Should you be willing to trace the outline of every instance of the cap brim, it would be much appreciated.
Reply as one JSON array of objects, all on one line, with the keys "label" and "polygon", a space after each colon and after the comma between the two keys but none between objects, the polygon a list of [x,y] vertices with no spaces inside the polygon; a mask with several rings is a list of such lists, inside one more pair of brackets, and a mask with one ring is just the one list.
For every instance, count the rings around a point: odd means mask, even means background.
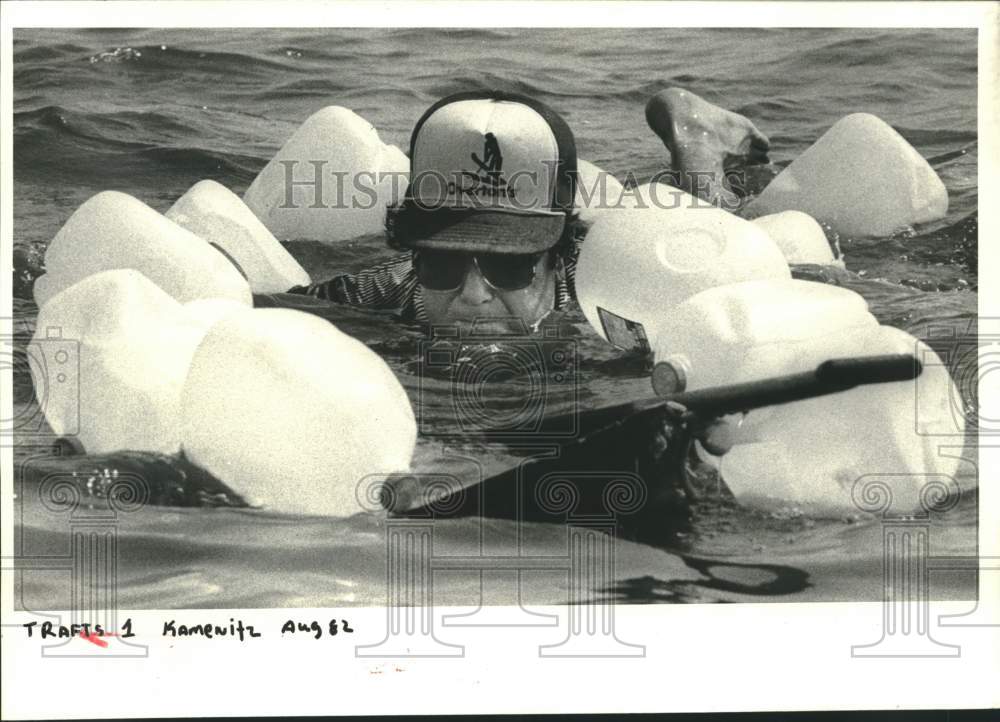
[{"label": "cap brim", "polygon": [[399,245],[409,248],[427,248],[476,252],[507,253],[537,253],[553,247],[561,236],[567,218],[563,212],[541,213],[522,213],[499,209],[440,209],[426,210],[406,206],[390,210],[393,235]]}]

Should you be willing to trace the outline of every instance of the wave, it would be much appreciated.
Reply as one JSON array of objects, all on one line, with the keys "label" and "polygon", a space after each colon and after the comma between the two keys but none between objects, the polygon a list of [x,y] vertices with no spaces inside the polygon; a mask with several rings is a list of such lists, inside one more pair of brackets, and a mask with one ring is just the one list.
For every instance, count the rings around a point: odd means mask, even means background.
[{"label": "wave", "polygon": [[129,69],[152,74],[168,71],[201,72],[232,77],[274,70],[285,72],[294,72],[300,68],[290,56],[284,54],[280,57],[266,57],[256,53],[240,53],[221,51],[188,49],[168,46],[168,44],[118,48],[91,57],[103,62],[92,61],[95,66],[108,65],[128,65]]},{"label": "wave", "polygon": [[269,159],[259,157],[191,147],[180,148],[164,147],[154,147],[143,150],[138,156],[155,162],[158,167],[199,175],[204,178],[224,178],[230,185],[248,183],[253,180]]},{"label": "wave", "polygon": [[[881,30],[859,30],[856,37],[830,40],[828,31],[813,31],[817,43],[810,47],[800,43],[789,48],[789,53],[782,62],[789,61],[798,66],[806,65],[844,67],[856,67],[868,65],[884,69],[888,65],[903,61],[903,54],[910,52],[916,47],[921,48],[921,54],[925,59],[929,56],[947,57],[953,48],[975,40],[975,30],[964,29],[900,32]],[[803,39],[811,36],[802,34]]]},{"label": "wave", "polygon": [[911,144],[918,147],[924,145],[958,144],[967,145],[976,143],[978,136],[974,130],[966,130],[951,128],[936,128],[932,129],[916,128],[910,128],[897,125],[893,128]]},{"label": "wave", "polygon": [[958,220],[946,224],[932,231],[920,235],[907,242],[907,251],[910,259],[924,262],[928,264],[943,263],[964,268],[971,274],[978,274],[978,210]]},{"label": "wave", "polygon": [[652,95],[673,86],[680,86],[686,88],[697,88],[705,83],[703,77],[685,73],[665,77],[658,80],[644,83],[638,86],[629,87],[615,93],[608,94],[610,97],[626,101],[645,104]]},{"label": "wave", "polygon": [[309,78],[287,82],[281,82],[254,94],[253,98],[258,102],[265,102],[275,100],[280,100],[298,97],[329,97],[348,90],[352,87],[348,84],[324,78]]},{"label": "wave", "polygon": [[34,110],[17,112],[14,116],[14,155],[17,180],[35,177],[83,182],[108,180],[110,167],[114,176],[136,171],[149,173],[162,172],[173,174],[203,173],[207,177],[249,182],[266,162],[268,157],[200,147],[203,137],[199,128],[174,115],[152,111],[119,111],[111,113],[89,113],[74,111],[58,106],[46,106]]},{"label": "wave", "polygon": [[450,29],[434,28],[407,28],[396,30],[391,30],[386,34],[395,41],[439,42],[446,40],[469,40],[480,41],[517,40],[522,34],[519,29],[513,28],[509,29],[467,28]]},{"label": "wave", "polygon": [[37,183],[41,185],[60,183],[96,188],[115,187],[125,184],[127,188],[161,189],[164,185],[189,184],[205,178],[218,180],[230,187],[246,186],[267,162],[267,158],[195,147],[176,147],[153,145],[129,147],[109,142],[84,148],[78,144],[62,142],[45,133],[31,132],[17,135],[14,147],[15,183]]},{"label": "wave", "polygon": [[89,51],[86,47],[72,43],[57,43],[50,45],[41,45],[28,47],[22,50],[15,50],[13,55],[14,63],[41,62],[53,60],[61,60],[68,56],[82,56]]},{"label": "wave", "polygon": [[545,98],[554,95],[550,90],[535,83],[518,77],[501,75],[494,73],[476,73],[456,74],[444,77],[439,74],[419,76],[414,79],[418,84],[429,83],[424,90],[431,96],[443,97],[452,93],[476,91],[482,92],[495,90],[499,91],[524,94],[537,98]]},{"label": "wave", "polygon": [[143,137],[193,134],[196,129],[172,116],[163,113],[150,111],[118,111],[111,113],[90,113],[70,110],[60,106],[47,106],[28,111],[14,112],[15,139],[19,142],[33,131],[45,131],[50,134],[97,142],[109,147],[139,149],[149,146],[148,142],[136,140]]},{"label": "wave", "polygon": [[253,101],[259,103],[274,102],[299,98],[319,98],[326,99],[324,105],[335,104],[346,104],[348,100],[357,99],[371,100],[377,105],[397,105],[401,102],[426,102],[425,96],[415,89],[375,83],[360,88],[355,85],[323,78],[310,78],[296,81],[278,83],[253,95]]}]

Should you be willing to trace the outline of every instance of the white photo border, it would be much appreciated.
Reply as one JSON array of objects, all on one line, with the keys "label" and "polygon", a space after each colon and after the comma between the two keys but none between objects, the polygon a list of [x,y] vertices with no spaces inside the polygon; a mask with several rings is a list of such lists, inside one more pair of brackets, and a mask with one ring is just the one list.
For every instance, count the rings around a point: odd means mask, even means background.
[{"label": "white photo border", "polygon": [[[6,719],[253,715],[816,710],[991,707],[1000,705],[1000,627],[950,628],[944,641],[962,645],[962,656],[954,659],[852,659],[850,645],[878,639],[883,624],[881,603],[623,606],[616,611],[619,637],[647,644],[647,656],[636,659],[539,659],[534,631],[467,629],[465,657],[455,659],[355,660],[354,643],[377,642],[386,622],[384,608],[334,610],[367,634],[319,644],[281,639],[276,633],[285,619],[327,619],[332,610],[228,610],[119,613],[150,633],[136,639],[149,646],[149,657],[132,660],[74,660],[42,658],[38,643],[12,627],[28,617],[12,611],[11,573],[3,572],[2,715]],[[455,27],[513,26],[518,27],[974,27],[979,29],[979,197],[997,198],[1000,110],[998,4],[985,2],[839,3],[484,2],[6,2],[0,32],[0,278],[11,279],[13,236],[12,29],[34,27],[363,27],[386,26]],[[1000,559],[1000,484],[1000,449],[983,436],[980,447],[980,556]],[[249,643],[188,639],[177,645],[157,633],[164,619],[228,623],[229,617],[245,619],[272,633]],[[1000,215],[995,204],[983,203],[980,217],[979,274],[988,278],[1000,268]],[[3,566],[13,550],[13,450],[0,444]],[[979,606],[1000,620],[1000,574],[980,574]],[[980,316],[1000,317],[1000,285],[986,280],[979,285]],[[12,418],[12,369],[0,369],[0,413]],[[932,616],[967,612],[970,603],[933,603]],[[0,316],[9,326],[13,302],[6,290],[0,296]]]}]

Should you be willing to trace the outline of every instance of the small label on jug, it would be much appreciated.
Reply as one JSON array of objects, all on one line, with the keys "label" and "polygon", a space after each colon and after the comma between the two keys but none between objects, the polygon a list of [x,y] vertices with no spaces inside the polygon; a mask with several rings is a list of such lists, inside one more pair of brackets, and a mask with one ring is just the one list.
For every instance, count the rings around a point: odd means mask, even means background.
[{"label": "small label on jug", "polygon": [[603,327],[605,335],[610,343],[620,349],[630,352],[636,352],[642,354],[648,354],[652,351],[642,324],[625,318],[598,306],[597,311]]}]

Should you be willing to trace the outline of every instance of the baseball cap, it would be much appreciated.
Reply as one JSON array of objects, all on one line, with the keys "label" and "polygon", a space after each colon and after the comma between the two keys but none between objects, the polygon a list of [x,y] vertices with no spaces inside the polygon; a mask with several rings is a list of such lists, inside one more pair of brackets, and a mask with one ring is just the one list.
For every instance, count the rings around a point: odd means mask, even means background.
[{"label": "baseball cap", "polygon": [[431,106],[415,125],[410,144],[411,169],[409,186],[402,204],[389,209],[388,226],[395,242],[402,247],[501,253],[537,253],[557,244],[574,203],[577,165],[574,137],[564,120],[545,104],[520,94],[497,91],[476,91],[450,95]]}]

